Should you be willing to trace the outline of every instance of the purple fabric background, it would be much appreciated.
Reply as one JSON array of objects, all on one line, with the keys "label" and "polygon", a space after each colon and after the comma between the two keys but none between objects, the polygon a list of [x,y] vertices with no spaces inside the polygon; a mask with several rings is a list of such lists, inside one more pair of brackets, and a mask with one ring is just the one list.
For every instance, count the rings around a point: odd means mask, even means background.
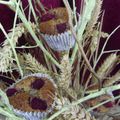
[{"label": "purple fabric background", "polygon": [[[103,9],[105,10],[105,14],[103,26],[103,31],[110,33],[114,29],[120,24],[120,13],[119,15],[120,7],[120,0],[102,0],[104,1],[103,4]],[[5,29],[5,30],[9,30],[12,26],[14,15],[14,13],[9,9],[5,6],[4,5],[0,5],[0,24],[1,22]],[[120,30],[118,30],[113,36],[109,42],[107,46],[108,49],[119,49],[120,47]],[[41,0],[44,5],[49,8],[51,8],[58,7],[63,5],[62,0]],[[77,9],[79,12],[80,6],[80,1],[82,0],[76,0]],[[0,30],[0,41],[1,43],[4,39],[4,36],[2,32]],[[27,2],[26,1],[28,0],[23,0],[23,2],[24,6],[25,6]],[[71,0],[68,1],[71,2]]]}]

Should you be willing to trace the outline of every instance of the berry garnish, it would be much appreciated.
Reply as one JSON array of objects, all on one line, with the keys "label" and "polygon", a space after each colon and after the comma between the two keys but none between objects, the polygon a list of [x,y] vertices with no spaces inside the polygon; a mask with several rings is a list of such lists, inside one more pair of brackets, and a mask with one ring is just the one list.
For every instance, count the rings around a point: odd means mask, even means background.
[{"label": "berry garnish", "polygon": [[44,86],[45,82],[42,80],[44,79],[38,78],[31,84],[31,86],[33,89],[37,89],[38,90]]},{"label": "berry garnish", "polygon": [[46,101],[36,97],[35,97],[31,99],[30,100],[30,105],[32,108],[33,109],[38,110],[36,109],[42,110],[46,110],[47,109],[47,105]]},{"label": "berry garnish", "polygon": [[114,102],[109,102],[103,105],[106,106],[104,107],[110,108],[114,106]]},{"label": "berry garnish", "polygon": [[48,20],[55,19],[55,15],[48,13],[44,14],[41,18],[41,22],[50,21]]},{"label": "berry garnish", "polygon": [[7,96],[10,97],[14,95],[14,94],[18,92],[18,90],[14,88],[9,88],[6,92]]},{"label": "berry garnish", "polygon": [[66,23],[61,23],[56,25],[58,33],[62,33],[65,32],[66,28],[67,30],[67,26]]}]

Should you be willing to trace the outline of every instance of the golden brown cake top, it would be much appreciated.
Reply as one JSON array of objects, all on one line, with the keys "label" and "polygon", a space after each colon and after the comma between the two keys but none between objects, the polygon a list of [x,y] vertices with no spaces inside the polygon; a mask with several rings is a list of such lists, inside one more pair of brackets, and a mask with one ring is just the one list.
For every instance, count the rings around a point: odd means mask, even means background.
[{"label": "golden brown cake top", "polygon": [[52,82],[47,78],[43,77],[40,77],[31,76],[27,77],[14,85],[15,86],[10,88],[6,91],[8,98],[9,96],[10,104],[16,109],[21,110],[27,112],[32,112],[45,111],[49,109],[52,105],[54,101],[55,93],[55,89],[56,89]]},{"label": "golden brown cake top", "polygon": [[49,10],[47,13],[42,15],[40,25],[40,29],[41,33],[52,35],[56,35],[62,33],[63,33],[69,29],[68,20],[68,14],[66,8],[62,7],[58,8],[57,8]]}]

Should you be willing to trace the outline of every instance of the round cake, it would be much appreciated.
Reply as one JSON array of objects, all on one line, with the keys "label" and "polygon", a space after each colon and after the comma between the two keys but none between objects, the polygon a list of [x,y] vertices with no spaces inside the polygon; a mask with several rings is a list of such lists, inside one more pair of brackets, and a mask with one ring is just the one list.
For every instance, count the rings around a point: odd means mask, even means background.
[{"label": "round cake", "polygon": [[51,109],[54,102],[54,100],[56,88],[54,84],[49,78],[42,76],[43,77],[33,76],[32,75],[27,77],[26,77],[17,83],[13,86],[8,89],[7,89],[6,93],[9,99],[10,103],[15,109],[20,110],[26,112],[46,112],[50,109]]}]

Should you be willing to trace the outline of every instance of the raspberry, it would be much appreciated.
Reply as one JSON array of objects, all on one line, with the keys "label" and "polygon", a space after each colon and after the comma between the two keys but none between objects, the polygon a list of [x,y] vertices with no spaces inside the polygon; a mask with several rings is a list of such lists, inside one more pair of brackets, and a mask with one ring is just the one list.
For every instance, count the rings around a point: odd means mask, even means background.
[{"label": "raspberry", "polygon": [[46,110],[47,109],[47,105],[46,101],[36,97],[35,97],[31,99],[30,100],[30,105],[32,108],[33,109],[38,110],[36,109],[42,110]]},{"label": "raspberry", "polygon": [[113,102],[109,102],[103,105],[106,106],[104,107],[110,108],[114,106],[114,103]]},{"label": "raspberry", "polygon": [[9,88],[6,92],[7,96],[10,97],[14,95],[14,94],[18,92],[18,90],[14,88]]},{"label": "raspberry", "polygon": [[39,90],[39,89],[43,87],[45,83],[41,78],[37,78],[31,85],[32,88],[35,89]]},{"label": "raspberry", "polygon": [[60,23],[62,24],[58,24],[56,25],[58,33],[63,33],[67,28],[67,27],[66,23]]}]

